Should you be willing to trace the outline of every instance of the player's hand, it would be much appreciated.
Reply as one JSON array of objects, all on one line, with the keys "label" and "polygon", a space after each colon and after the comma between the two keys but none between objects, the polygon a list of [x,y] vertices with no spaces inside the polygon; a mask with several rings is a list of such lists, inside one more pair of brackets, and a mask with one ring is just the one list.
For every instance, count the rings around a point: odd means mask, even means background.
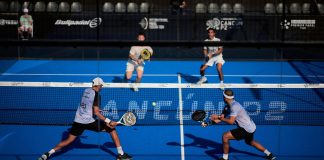
[{"label": "player's hand", "polygon": [[217,114],[213,114],[210,116],[210,120],[211,120],[216,123],[220,123],[221,121],[218,115]]},{"label": "player's hand", "polygon": [[223,115],[222,113],[219,117],[220,120],[223,120],[225,117],[224,113]]},{"label": "player's hand", "polygon": [[115,128],[118,124],[118,123],[114,121],[110,121],[112,122],[106,124],[107,126],[111,128]]},{"label": "player's hand", "polygon": [[139,64],[141,64],[143,61],[143,59],[138,59],[137,62]]},{"label": "player's hand", "polygon": [[205,122],[202,122],[201,125],[203,127],[207,127],[209,125]]}]

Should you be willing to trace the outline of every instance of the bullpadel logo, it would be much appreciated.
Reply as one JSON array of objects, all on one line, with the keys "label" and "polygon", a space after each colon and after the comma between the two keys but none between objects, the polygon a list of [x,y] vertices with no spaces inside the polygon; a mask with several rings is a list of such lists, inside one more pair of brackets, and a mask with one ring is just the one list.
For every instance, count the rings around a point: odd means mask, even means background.
[{"label": "bullpadel logo", "polygon": [[102,22],[102,18],[95,18],[91,20],[60,20],[62,19],[56,20],[55,25],[59,25],[74,26],[82,26],[87,25],[91,28],[95,28],[99,26]]}]

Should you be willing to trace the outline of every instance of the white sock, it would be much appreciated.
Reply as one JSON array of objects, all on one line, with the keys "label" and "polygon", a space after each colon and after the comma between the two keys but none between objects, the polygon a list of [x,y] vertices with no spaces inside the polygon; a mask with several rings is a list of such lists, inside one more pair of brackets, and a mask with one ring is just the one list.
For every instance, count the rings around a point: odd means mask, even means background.
[{"label": "white sock", "polygon": [[56,150],[52,149],[48,152],[49,154],[50,157],[54,152],[55,154],[55,151]]},{"label": "white sock", "polygon": [[228,159],[228,154],[223,154],[223,159],[227,159],[226,160]]},{"label": "white sock", "polygon": [[263,152],[268,156],[272,153],[271,152],[270,153],[267,149]]},{"label": "white sock", "polygon": [[223,83],[223,81],[220,81],[220,83]]},{"label": "white sock", "polygon": [[118,154],[119,154],[123,155],[124,153],[124,152],[121,146],[116,148],[118,149],[117,150]]}]

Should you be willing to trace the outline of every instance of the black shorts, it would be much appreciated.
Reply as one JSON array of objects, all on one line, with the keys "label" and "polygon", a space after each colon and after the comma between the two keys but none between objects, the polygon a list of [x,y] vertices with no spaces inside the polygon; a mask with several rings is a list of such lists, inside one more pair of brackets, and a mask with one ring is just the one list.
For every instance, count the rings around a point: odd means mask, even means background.
[{"label": "black shorts", "polygon": [[75,122],[73,124],[71,129],[70,130],[70,134],[74,135],[75,136],[80,136],[84,131],[85,130],[89,130],[97,132],[106,131],[110,133],[112,131],[116,129],[114,127],[113,129],[107,126],[105,122],[97,120],[95,122],[87,124],[83,124]]},{"label": "black shorts", "polygon": [[245,141],[245,143],[250,144],[251,142],[254,138],[254,132],[252,133],[247,132],[244,128],[240,128],[241,127],[231,130],[230,131],[233,136],[236,140],[240,140],[244,139]]}]

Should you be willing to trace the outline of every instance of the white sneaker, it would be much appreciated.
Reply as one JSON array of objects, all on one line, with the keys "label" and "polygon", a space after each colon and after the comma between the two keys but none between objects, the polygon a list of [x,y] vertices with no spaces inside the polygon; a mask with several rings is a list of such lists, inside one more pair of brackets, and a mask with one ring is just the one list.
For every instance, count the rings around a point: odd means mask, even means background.
[{"label": "white sneaker", "polygon": [[204,76],[202,77],[201,78],[197,83],[197,84],[201,84],[206,82],[207,80],[208,79]]},{"label": "white sneaker", "polygon": [[223,82],[222,81],[219,85],[220,89],[223,90],[225,89],[225,86]]},{"label": "white sneaker", "polygon": [[139,90],[137,86],[137,84],[133,84],[133,88],[132,86],[134,92],[138,92]]}]

